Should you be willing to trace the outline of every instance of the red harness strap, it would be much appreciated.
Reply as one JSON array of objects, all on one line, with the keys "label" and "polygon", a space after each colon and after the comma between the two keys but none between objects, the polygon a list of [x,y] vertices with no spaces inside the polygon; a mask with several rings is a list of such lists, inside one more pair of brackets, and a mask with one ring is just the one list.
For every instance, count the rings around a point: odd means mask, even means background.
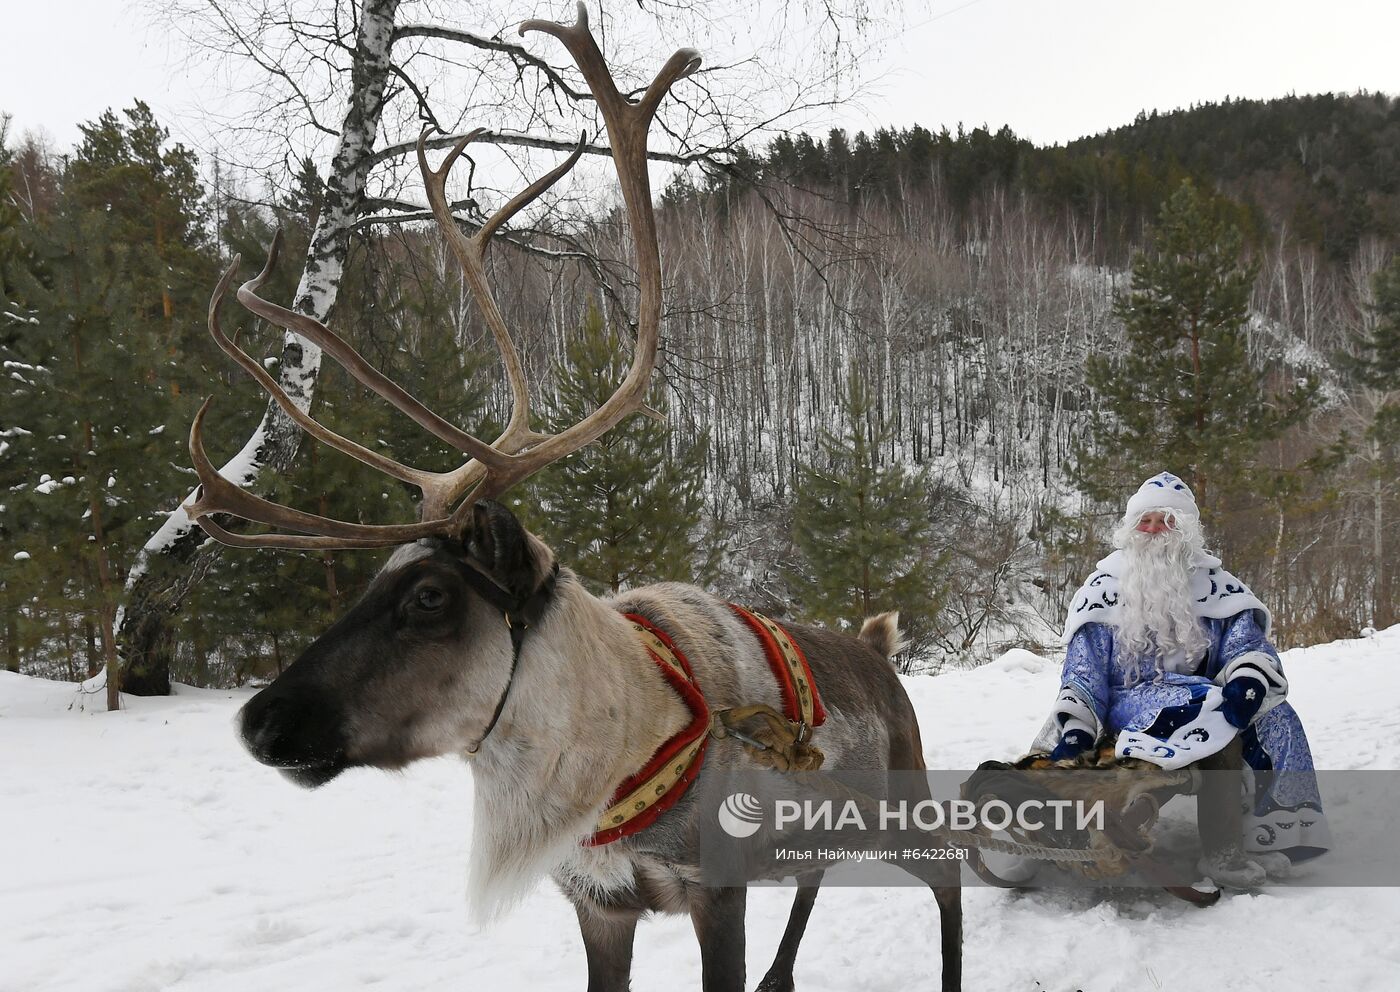
[{"label": "red harness strap", "polygon": [[619,786],[599,820],[597,829],[584,846],[601,846],[645,829],[679,800],[702,766],[710,724],[710,711],[687,660],[665,633],[640,615],[625,614],[647,646],[651,658],[690,710],[692,718],[688,725],[662,745],[646,765]]},{"label": "red harness strap", "polygon": [[729,604],[732,611],[742,619],[762,644],[766,658],[782,692],[785,714],[789,720],[814,728],[823,724],[826,716],[808,661],[800,646],[780,625],[766,617],[734,604]]},{"label": "red harness strap", "polygon": [[[652,659],[692,713],[690,724],[660,746],[646,766],[619,785],[598,821],[594,834],[583,843],[590,848],[605,845],[643,830],[676,804],[702,768],[712,716],[688,661],[665,633],[640,615],[626,614]],[[810,729],[822,724],[827,719],[807,660],[800,646],[783,628],[771,620],[730,603],[731,608],[755,634],[782,692],[786,717]]]}]

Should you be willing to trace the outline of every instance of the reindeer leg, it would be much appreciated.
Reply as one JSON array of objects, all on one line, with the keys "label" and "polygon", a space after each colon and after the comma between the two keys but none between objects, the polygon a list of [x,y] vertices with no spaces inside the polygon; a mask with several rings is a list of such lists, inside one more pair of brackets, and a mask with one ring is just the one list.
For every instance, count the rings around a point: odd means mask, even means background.
[{"label": "reindeer leg", "polygon": [[755,992],[794,992],[793,970],[798,950],[825,871],[818,871],[802,876],[799,880],[799,886],[785,931],[773,962]]},{"label": "reindeer leg", "polygon": [[746,889],[741,887],[693,889],[690,900],[690,913],[701,951],[702,969],[702,992],[744,992],[745,978],[745,923]]},{"label": "reindeer leg", "polygon": [[[942,970],[941,992],[962,992],[962,910],[959,880],[961,861],[952,858],[945,860],[911,860],[901,863],[900,867],[929,886],[934,895],[940,911],[940,927]],[[922,843],[933,846],[927,835]]]},{"label": "reindeer leg", "polygon": [[955,884],[948,886],[931,886],[940,911],[941,953],[942,961],[942,992],[962,992],[962,944],[963,938],[962,923],[961,888],[954,879]]},{"label": "reindeer leg", "polygon": [[588,981],[587,992],[628,992],[635,931],[641,913],[634,911],[601,911],[576,903],[575,906],[584,942],[588,968]]},{"label": "reindeer leg", "polygon": [[[900,866],[931,888],[939,908],[942,971],[941,992],[962,992],[962,955],[963,933],[960,877],[962,861],[953,857],[943,860],[906,859]],[[890,769],[924,772],[924,765],[916,725],[908,739],[896,738],[890,762]],[[932,798],[927,780],[922,774],[912,778],[902,775],[892,776],[892,795],[910,802],[911,806]],[[951,846],[948,838],[916,831],[905,835],[893,834],[889,847],[920,847]]]}]

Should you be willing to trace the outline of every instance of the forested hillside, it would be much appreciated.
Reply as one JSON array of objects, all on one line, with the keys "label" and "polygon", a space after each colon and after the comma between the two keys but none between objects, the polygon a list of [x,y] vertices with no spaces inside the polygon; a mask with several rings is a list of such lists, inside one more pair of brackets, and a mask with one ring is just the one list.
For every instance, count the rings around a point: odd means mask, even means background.
[{"label": "forested hillside", "polygon": [[[1218,270],[1193,270],[1206,283],[1224,272],[1244,287],[1238,318],[1206,343],[1205,370],[1230,387],[1198,399],[1192,463],[1222,465],[1207,512],[1212,541],[1273,609],[1283,644],[1306,643],[1396,621],[1395,583],[1400,314],[1400,104],[1385,96],[1236,101],[1156,115],[1064,147],[1038,148],[1003,129],[786,136],[716,172],[678,174],[657,207],[667,282],[659,421],[639,420],[603,468],[564,464],[514,498],[523,515],[600,589],[689,574],[762,611],[854,623],[867,610],[901,608],[915,641],[915,667],[973,663],[1009,646],[1051,644],[1066,596],[1101,552],[1105,528],[1140,479],[1175,465],[1173,383],[1141,380],[1148,446],[1125,443],[1119,383],[1151,372],[1132,355],[1177,346],[1139,323],[1131,300],[1168,230],[1208,240]],[[207,343],[203,309],[219,267],[238,249],[250,276],[278,223],[304,248],[323,196],[314,168],[303,169],[295,197],[267,205],[259,177],[218,175],[138,109],[89,124],[85,144],[67,159],[11,135],[0,168],[0,487],[0,606],[7,668],[78,680],[100,668],[134,553],[193,485],[184,441],[195,406],[217,395],[208,444],[226,458],[264,406],[263,395]],[[468,429],[502,419],[508,404],[488,336],[436,231],[415,224],[356,228],[332,324],[383,369]],[[540,417],[576,416],[596,391],[599,347],[627,347],[630,298],[620,217],[597,214],[538,225],[602,260],[499,247],[490,257],[498,295],[541,393]],[[369,551],[319,556],[224,552],[192,595],[178,620],[176,679],[222,685],[278,669],[361,588],[379,559]],[[366,520],[410,519],[408,492],[307,444],[276,496],[316,512]],[[406,461],[440,469],[448,456],[329,367],[317,392],[317,417]],[[276,339],[231,309],[251,354],[276,362]],[[283,272],[264,293],[285,301],[295,273]],[[899,520],[918,522],[896,542],[874,540]],[[663,464],[684,466],[683,476],[657,487]],[[668,531],[686,535],[658,556],[655,546]]]},{"label": "forested hillside", "polygon": [[1400,108],[1392,97],[1379,94],[1325,95],[1266,100],[1228,100],[1163,114],[1143,113],[1131,124],[1063,146],[1037,147],[1005,128],[931,132],[921,127],[852,137],[835,130],[824,138],[801,135],[779,139],[748,169],[776,180],[830,190],[844,202],[858,203],[903,195],[907,189],[938,185],[950,206],[964,218],[974,203],[996,189],[1023,191],[1046,209],[1068,209],[1092,225],[1102,262],[1123,261],[1122,252],[1137,247],[1163,201],[1187,177],[1207,182],[1230,198],[1238,210],[1237,220],[1252,241],[1263,243],[1282,233],[1321,249],[1333,262],[1345,262],[1368,235],[1393,240],[1400,229]]}]

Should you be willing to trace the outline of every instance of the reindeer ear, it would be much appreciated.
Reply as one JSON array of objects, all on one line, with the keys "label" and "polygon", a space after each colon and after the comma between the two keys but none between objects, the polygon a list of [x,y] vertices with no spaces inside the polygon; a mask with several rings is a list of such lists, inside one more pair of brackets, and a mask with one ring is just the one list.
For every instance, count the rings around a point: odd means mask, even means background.
[{"label": "reindeer ear", "polygon": [[481,500],[473,508],[473,524],[465,545],[468,554],[513,595],[523,598],[533,592],[539,580],[540,569],[529,534],[507,507],[493,500]]}]

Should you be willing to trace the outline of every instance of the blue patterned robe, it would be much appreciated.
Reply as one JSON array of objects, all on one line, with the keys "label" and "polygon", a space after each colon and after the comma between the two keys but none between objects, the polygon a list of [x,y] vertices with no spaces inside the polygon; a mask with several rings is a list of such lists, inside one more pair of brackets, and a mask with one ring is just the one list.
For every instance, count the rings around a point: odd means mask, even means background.
[{"label": "blue patterned robe", "polygon": [[[1253,610],[1245,610],[1229,618],[1200,620],[1211,644],[1205,656],[1190,674],[1166,671],[1130,687],[1127,670],[1116,650],[1114,626],[1088,622],[1073,632],[1063,668],[1062,686],[1084,702],[1097,721],[1097,736],[1116,735],[1123,730],[1142,731],[1152,726],[1164,708],[1198,703],[1210,687],[1229,678],[1233,662],[1255,651],[1270,659],[1283,689],[1277,691],[1279,701],[1286,689],[1277,652],[1269,642]],[[1241,734],[1245,763],[1253,771],[1252,800],[1246,808],[1244,847],[1247,851],[1283,851],[1296,861],[1322,853],[1331,843],[1315,778],[1310,748],[1299,716],[1287,702],[1272,701]],[[1036,746],[1053,745],[1063,720],[1051,719]]]}]

